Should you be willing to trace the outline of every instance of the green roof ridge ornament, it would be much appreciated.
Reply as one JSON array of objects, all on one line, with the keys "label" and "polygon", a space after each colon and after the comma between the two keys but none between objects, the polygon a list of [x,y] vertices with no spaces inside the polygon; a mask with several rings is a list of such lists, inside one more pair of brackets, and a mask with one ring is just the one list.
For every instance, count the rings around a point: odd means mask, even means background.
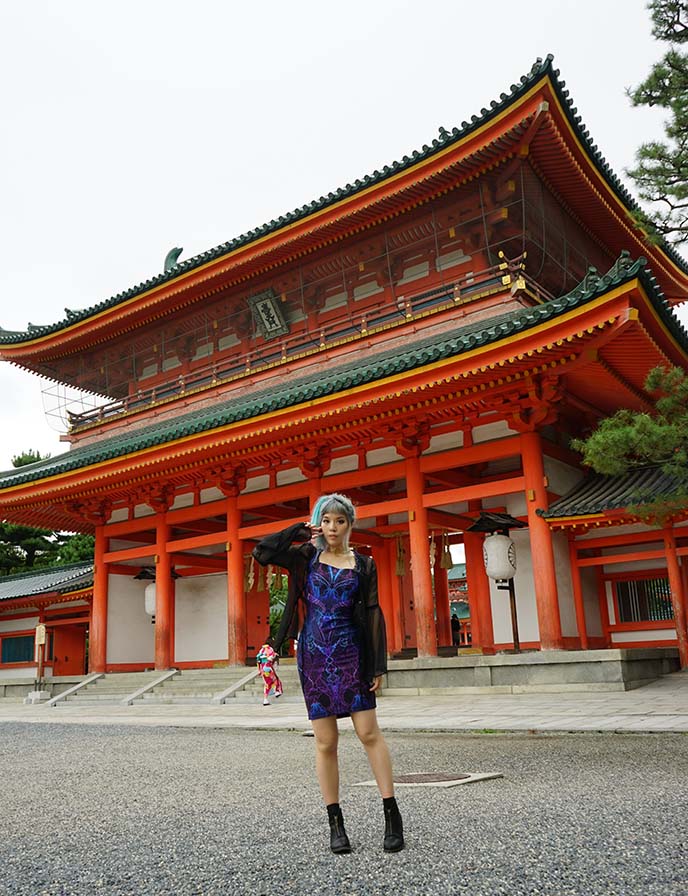
[{"label": "green roof ridge ornament", "polygon": [[174,267],[177,263],[178,259],[182,252],[184,248],[176,247],[168,252],[165,258],[164,265],[164,273],[166,273]]}]

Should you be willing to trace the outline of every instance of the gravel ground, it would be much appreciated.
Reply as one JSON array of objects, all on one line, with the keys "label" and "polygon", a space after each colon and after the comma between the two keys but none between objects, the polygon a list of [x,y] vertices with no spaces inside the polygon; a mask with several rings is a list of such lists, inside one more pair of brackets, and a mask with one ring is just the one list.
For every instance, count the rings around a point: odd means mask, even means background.
[{"label": "gravel ground", "polygon": [[397,772],[500,771],[505,778],[448,789],[402,788],[398,793],[407,831],[407,849],[391,856],[382,852],[382,814],[376,790],[350,786],[371,776],[362,750],[352,734],[343,732],[341,743],[342,804],[354,851],[349,857],[329,854],[326,818],[313,777],[313,739],[287,732],[14,724],[0,724],[0,760],[3,771],[0,804],[0,892],[5,896],[144,896],[158,893],[179,896],[237,896],[387,894],[433,894],[592,896],[681,896],[688,893],[687,830],[688,735],[570,735],[566,736],[391,734],[389,738]]}]

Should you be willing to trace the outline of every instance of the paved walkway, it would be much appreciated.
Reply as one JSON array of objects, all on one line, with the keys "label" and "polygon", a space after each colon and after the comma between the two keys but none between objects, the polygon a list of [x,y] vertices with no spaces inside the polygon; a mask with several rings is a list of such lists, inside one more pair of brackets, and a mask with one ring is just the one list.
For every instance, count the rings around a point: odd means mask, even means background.
[{"label": "paved walkway", "polygon": [[[688,669],[637,689],[624,692],[545,694],[388,697],[379,700],[379,719],[386,730],[410,731],[569,732],[688,732]],[[230,702],[222,706],[190,705],[75,706],[68,703],[54,708],[8,704],[0,705],[0,721],[21,721],[33,723],[108,724],[162,727],[277,729],[310,731],[303,703],[294,701],[263,707],[258,699],[255,704]],[[346,719],[342,727],[352,724]]]}]

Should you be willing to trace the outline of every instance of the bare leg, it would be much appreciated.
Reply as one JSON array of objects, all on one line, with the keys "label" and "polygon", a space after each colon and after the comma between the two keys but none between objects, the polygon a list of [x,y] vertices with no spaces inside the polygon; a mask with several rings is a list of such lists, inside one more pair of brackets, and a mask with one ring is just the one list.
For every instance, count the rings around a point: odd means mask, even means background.
[{"label": "bare leg", "polygon": [[351,717],[357,736],[364,747],[381,795],[383,799],[394,796],[393,774],[390,754],[384,737],[378,725],[375,709],[352,713]]},{"label": "bare leg", "polygon": [[324,802],[328,805],[339,802],[339,793],[338,744],[338,730],[336,717],[331,716],[323,719],[313,720],[312,725],[315,737],[316,751],[316,772]]}]

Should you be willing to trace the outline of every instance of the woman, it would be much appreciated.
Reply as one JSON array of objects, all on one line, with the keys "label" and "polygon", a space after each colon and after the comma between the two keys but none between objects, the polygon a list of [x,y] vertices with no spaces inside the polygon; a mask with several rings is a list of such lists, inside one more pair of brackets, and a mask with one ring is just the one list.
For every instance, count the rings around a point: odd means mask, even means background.
[{"label": "woman", "polygon": [[271,704],[269,698],[273,693],[277,699],[282,695],[283,689],[281,681],[277,673],[276,668],[279,664],[279,656],[273,647],[272,639],[269,637],[261,647],[257,655],[257,665],[264,683],[264,694],[263,705],[267,706]]},{"label": "woman", "polygon": [[343,495],[329,494],[316,501],[310,522],[297,524],[281,532],[264,538],[253,552],[259,563],[279,565],[290,572],[288,595],[283,618],[273,646],[278,652],[285,638],[298,636],[299,601],[305,606],[305,619],[298,639],[297,662],[304,696],[315,737],[317,778],[328,813],[331,851],[338,854],[351,852],[339,803],[338,735],[337,718],[350,716],[357,735],[364,747],[382,797],[385,820],[384,851],[395,852],[404,847],[402,820],[395,799],[390,754],[376,718],[376,695],[386,668],[386,644],[384,620],[378,603],[377,572],[372,558],[357,554],[348,546],[355,515],[351,501]]}]

